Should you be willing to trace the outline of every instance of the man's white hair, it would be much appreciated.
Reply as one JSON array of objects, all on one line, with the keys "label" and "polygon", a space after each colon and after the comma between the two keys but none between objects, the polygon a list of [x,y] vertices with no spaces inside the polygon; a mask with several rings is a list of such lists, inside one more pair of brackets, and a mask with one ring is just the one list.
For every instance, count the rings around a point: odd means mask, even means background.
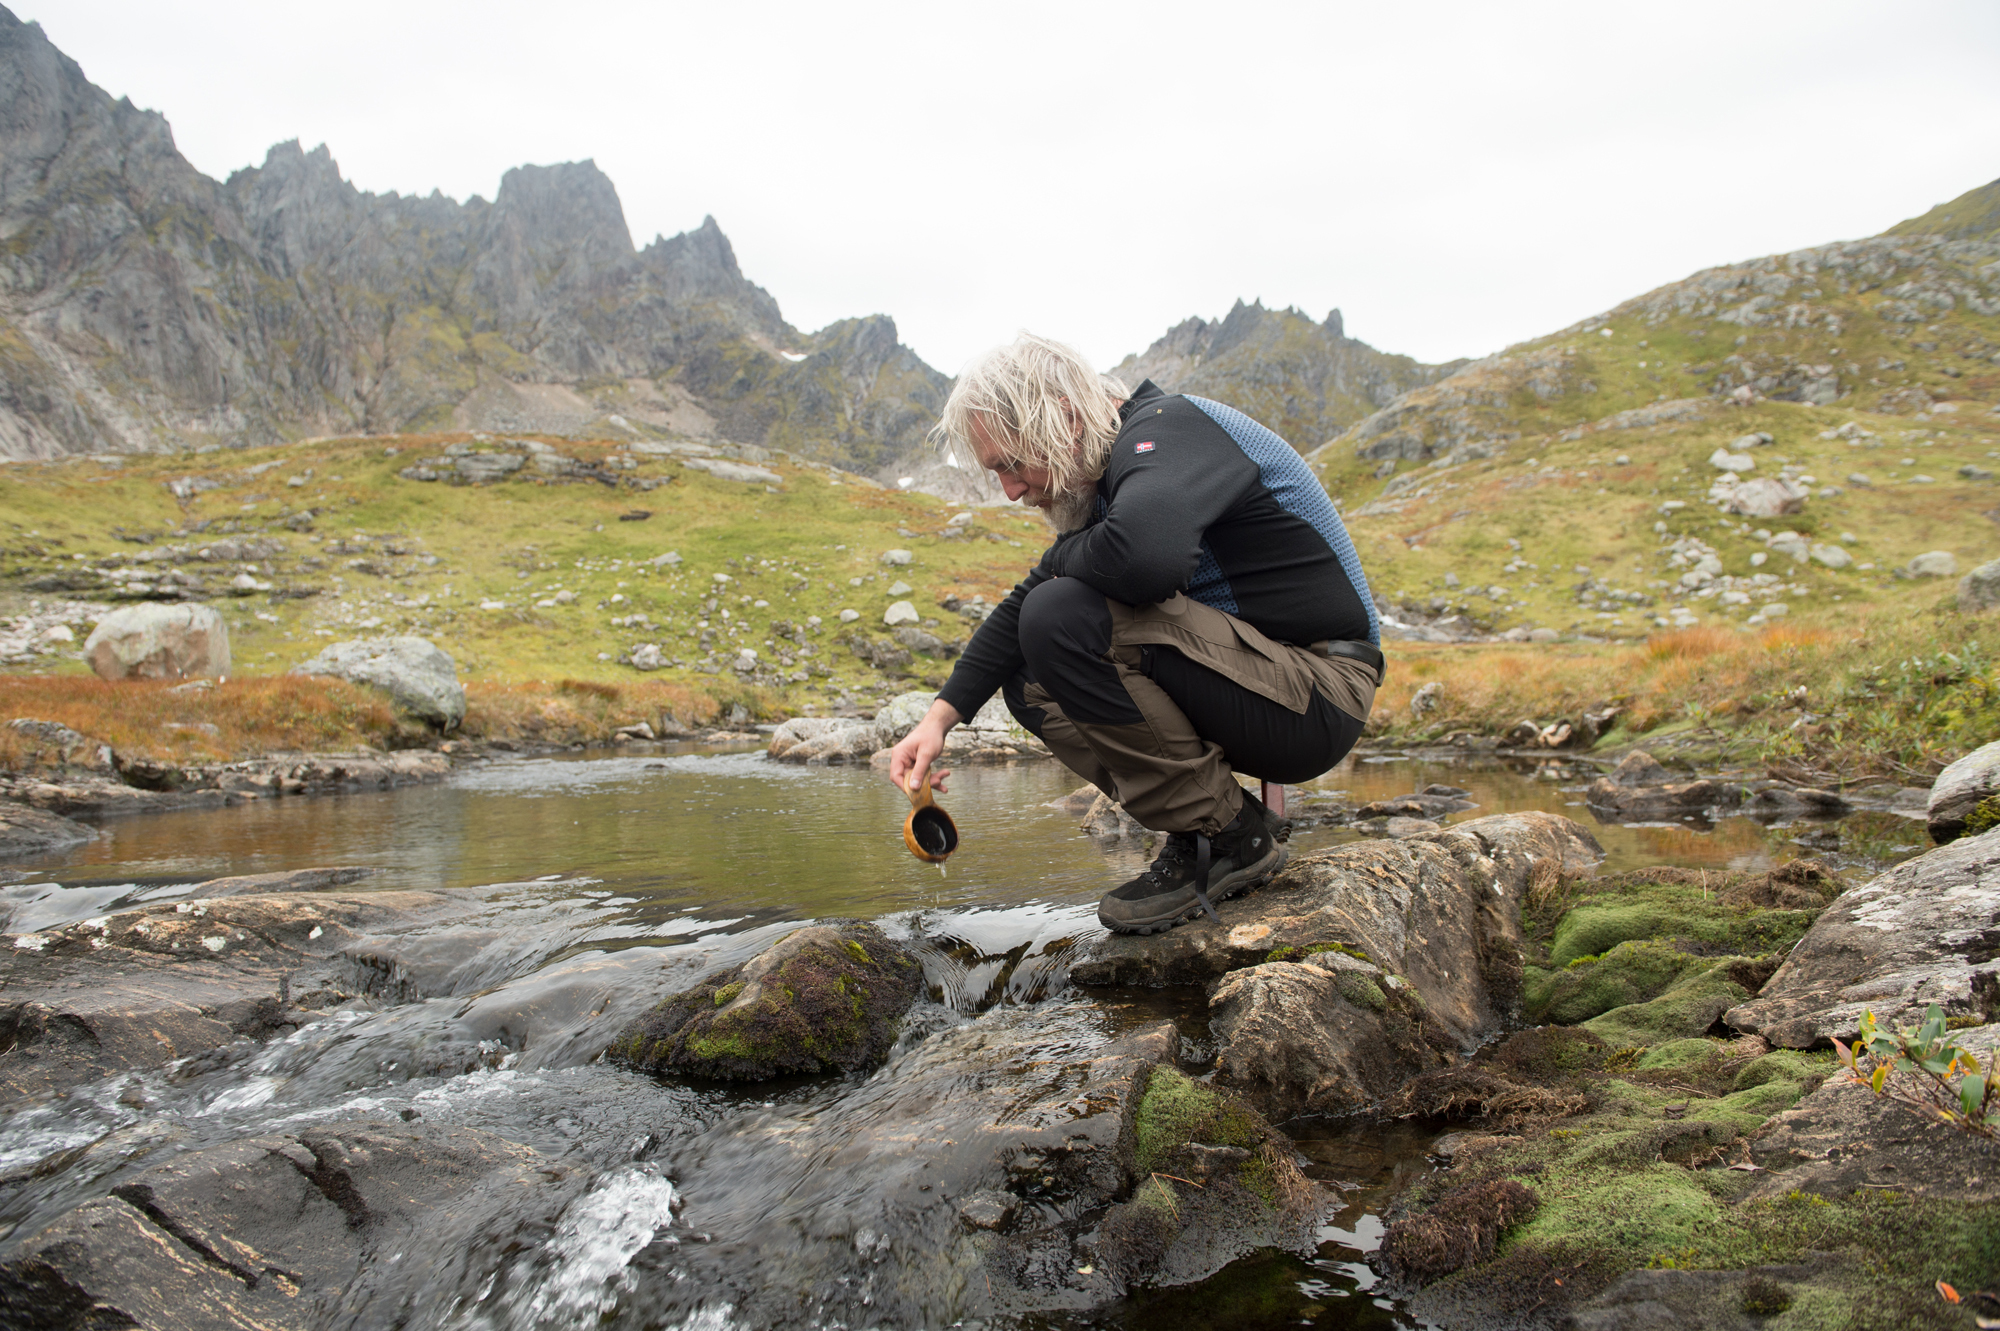
[{"label": "man's white hair", "polygon": [[1120,425],[1117,405],[1130,394],[1121,381],[1097,373],[1080,352],[1065,344],[1022,331],[1012,343],[980,354],[960,372],[931,436],[940,447],[974,469],[982,465],[971,445],[971,426],[982,419],[992,440],[1006,448],[1015,462],[1049,471],[1051,493],[1066,496],[1101,477]]}]

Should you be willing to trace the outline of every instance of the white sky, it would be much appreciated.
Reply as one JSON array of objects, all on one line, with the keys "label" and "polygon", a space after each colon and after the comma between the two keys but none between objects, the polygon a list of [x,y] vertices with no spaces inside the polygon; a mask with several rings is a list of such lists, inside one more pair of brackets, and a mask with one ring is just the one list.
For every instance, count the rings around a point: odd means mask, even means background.
[{"label": "white sky", "polygon": [[2000,5],[1987,0],[1480,3],[1180,3],[841,4],[529,3],[9,0],[106,90],[165,113],[187,158],[215,177],[261,161],[272,142],[327,143],[346,176],[367,190],[492,196],[507,167],[592,157],[616,182],[637,243],[718,217],[745,269],[802,329],[873,311],[893,315],[905,341],[946,373],[1023,326],[1073,341],[1107,367],[1189,315],[1220,317],[1239,296],[1322,315],[1341,306],[1349,335],[1427,360],[1479,355],[1562,326],[1701,267],[1877,231],[2000,175]]}]

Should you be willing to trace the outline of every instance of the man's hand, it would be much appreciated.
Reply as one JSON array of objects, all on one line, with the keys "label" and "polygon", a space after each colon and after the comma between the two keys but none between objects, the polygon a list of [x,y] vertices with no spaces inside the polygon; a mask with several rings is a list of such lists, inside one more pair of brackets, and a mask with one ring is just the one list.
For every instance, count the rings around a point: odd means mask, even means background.
[{"label": "man's hand", "polygon": [[923,719],[892,749],[889,770],[890,778],[906,793],[920,786],[926,774],[931,774],[933,790],[946,794],[945,780],[951,774],[947,768],[930,773],[931,765],[942,752],[946,734],[963,719],[954,707],[940,699],[935,701]]}]

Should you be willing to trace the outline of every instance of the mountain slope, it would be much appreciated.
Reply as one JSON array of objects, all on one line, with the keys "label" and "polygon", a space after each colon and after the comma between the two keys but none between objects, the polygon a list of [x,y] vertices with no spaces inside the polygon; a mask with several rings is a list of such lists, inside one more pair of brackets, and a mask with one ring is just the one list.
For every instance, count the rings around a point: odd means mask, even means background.
[{"label": "mountain slope", "polygon": [[[1767,622],[1766,606],[1839,618],[1854,604],[1930,605],[1890,572],[1924,551],[1949,551],[1962,571],[2000,555],[2000,501],[1992,477],[2000,458],[2000,239],[1974,235],[1995,196],[1991,185],[1884,234],[1706,270],[1407,393],[1310,457],[1360,541],[1373,586],[1409,622],[1457,616],[1453,634],[1545,628],[1618,637],[1696,621]],[[1803,511],[1768,517],[1722,513],[1736,477],[1789,479],[1804,493]],[[1805,535],[1795,560],[1770,542],[1788,531]],[[1718,566],[1691,582],[1685,578],[1711,556]],[[1710,462],[1719,447],[1734,471]]]},{"label": "mountain slope", "polygon": [[287,143],[222,184],[205,177],[176,152],[166,120],[99,90],[33,26],[0,8],[0,457],[268,443],[329,434],[456,428],[779,443],[807,457],[873,470],[916,445],[948,382],[898,342],[893,322],[877,315],[805,335],[786,324],[772,296],[743,277],[729,242],[711,217],[696,231],[634,249],[614,185],[590,161],[509,171],[493,202],[366,194],[342,179],[329,153]]},{"label": "mountain slope", "polygon": [[1345,336],[1341,311],[1333,310],[1322,324],[1294,309],[1266,310],[1259,301],[1246,305],[1239,300],[1223,319],[1212,322],[1193,317],[1176,326],[1143,353],[1129,356],[1111,372],[1132,387],[1148,377],[1166,390],[1210,397],[1240,408],[1303,450],[1315,447],[1404,392],[1447,375],[1465,362],[1434,366],[1382,352]]}]

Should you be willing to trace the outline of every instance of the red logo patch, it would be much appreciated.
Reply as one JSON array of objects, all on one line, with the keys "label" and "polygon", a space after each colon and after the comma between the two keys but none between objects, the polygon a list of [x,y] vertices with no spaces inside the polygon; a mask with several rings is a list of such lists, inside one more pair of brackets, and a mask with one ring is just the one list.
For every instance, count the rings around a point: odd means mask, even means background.
[{"label": "red logo patch", "polygon": [[1152,451],[1155,446],[1152,441],[1136,443],[1135,448],[1135,453],[1144,453]]}]

